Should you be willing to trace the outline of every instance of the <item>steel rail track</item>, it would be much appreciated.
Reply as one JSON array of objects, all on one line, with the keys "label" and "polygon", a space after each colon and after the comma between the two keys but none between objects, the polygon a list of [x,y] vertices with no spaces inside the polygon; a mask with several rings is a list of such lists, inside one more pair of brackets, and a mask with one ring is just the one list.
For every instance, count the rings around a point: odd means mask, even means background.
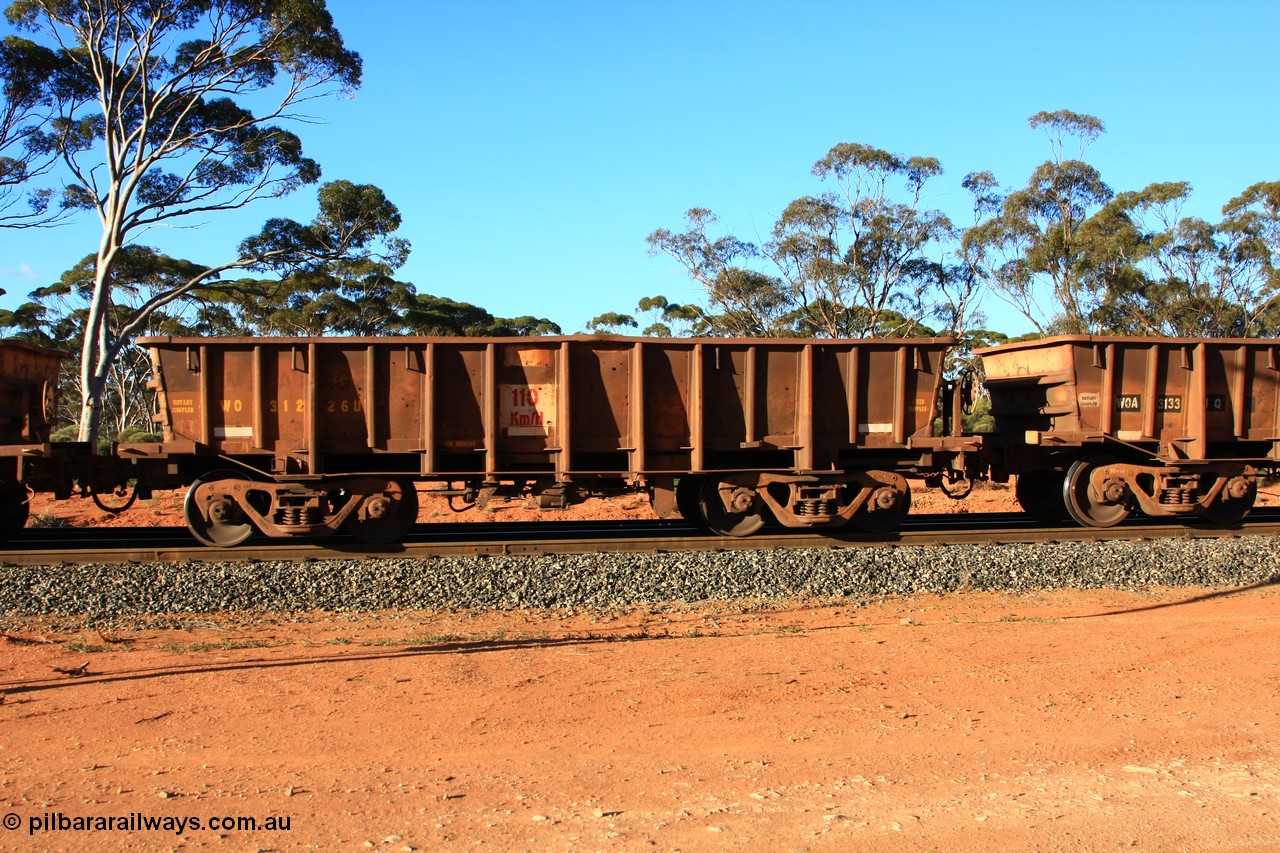
[{"label": "steel rail track", "polygon": [[872,535],[849,531],[804,531],[770,529],[746,539],[702,534],[683,522],[551,522],[426,525],[415,528],[406,541],[388,546],[371,546],[347,537],[282,542],[252,541],[236,548],[210,548],[193,543],[185,528],[131,528],[26,530],[0,552],[0,565],[43,566],[73,564],[188,563],[389,559],[424,559],[453,556],[536,556],[605,553],[660,553],[706,551],[808,549],[1074,542],[1176,538],[1232,538],[1242,536],[1280,536],[1280,511],[1257,511],[1244,523],[1226,526],[1139,519],[1108,529],[1037,526],[1021,513],[913,516],[896,534]]}]

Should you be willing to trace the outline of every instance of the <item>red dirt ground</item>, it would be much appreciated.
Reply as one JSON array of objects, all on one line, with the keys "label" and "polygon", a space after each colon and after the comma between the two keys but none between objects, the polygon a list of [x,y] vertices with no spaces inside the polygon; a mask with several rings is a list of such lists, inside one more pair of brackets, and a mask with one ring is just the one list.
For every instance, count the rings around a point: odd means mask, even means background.
[{"label": "red dirt ground", "polygon": [[[1275,642],[1278,593],[1270,587],[1236,591],[1063,592],[1021,597],[981,594],[918,596],[870,605],[748,609],[739,604],[590,616],[547,613],[443,613],[323,614],[237,623],[197,620],[188,628],[58,634],[27,627],[0,640],[0,800],[19,828],[0,835],[6,850],[582,849],[710,850],[733,846],[762,850],[1280,850],[1280,653]],[[32,820],[137,814],[161,818],[288,817],[290,829],[28,833]]]},{"label": "red dirt ground", "polygon": [[[868,604],[757,606],[742,602],[599,614],[552,612],[413,612],[193,619],[182,629],[53,630],[51,623],[0,621],[0,796],[2,850],[715,850],[1045,850],[1280,850],[1280,651],[1275,640],[1280,587],[924,596]],[[91,818],[141,819],[201,819],[201,828],[36,831]],[[210,829],[210,818],[288,819],[289,829]]]}]

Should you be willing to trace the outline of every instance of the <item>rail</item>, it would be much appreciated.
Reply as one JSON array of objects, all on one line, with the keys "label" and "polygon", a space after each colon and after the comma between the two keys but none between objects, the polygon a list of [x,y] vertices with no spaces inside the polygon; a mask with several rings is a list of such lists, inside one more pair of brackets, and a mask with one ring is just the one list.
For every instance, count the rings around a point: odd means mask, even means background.
[{"label": "rail", "polygon": [[1038,526],[1021,513],[930,515],[914,516],[895,534],[873,535],[851,531],[805,532],[772,528],[745,539],[702,534],[682,522],[553,522],[457,524],[415,527],[405,541],[388,546],[371,546],[346,537],[331,537],[310,542],[250,542],[236,548],[212,548],[193,543],[185,528],[27,529],[0,552],[0,565],[47,566],[90,563],[119,564],[138,562],[179,563],[214,563],[267,561],[298,562],[337,559],[382,558],[423,559],[457,556],[534,556],[600,553],[665,553],[692,551],[777,550],[1109,541],[1173,538],[1227,538],[1243,536],[1280,536],[1280,511],[1259,510],[1241,524],[1215,525],[1139,519],[1106,529]]}]

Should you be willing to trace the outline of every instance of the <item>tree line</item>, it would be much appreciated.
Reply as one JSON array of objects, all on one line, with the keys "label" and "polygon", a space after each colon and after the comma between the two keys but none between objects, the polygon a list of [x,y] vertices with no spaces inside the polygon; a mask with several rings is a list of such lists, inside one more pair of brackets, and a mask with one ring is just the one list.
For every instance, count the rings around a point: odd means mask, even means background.
[{"label": "tree line", "polygon": [[[0,229],[53,228],[76,216],[94,215],[103,227],[97,249],[18,308],[0,313],[0,324],[14,336],[76,351],[67,416],[80,440],[149,427],[150,406],[142,389],[148,366],[132,342],[143,335],[555,334],[561,329],[546,317],[499,318],[474,305],[425,294],[394,276],[410,255],[396,207],[378,186],[322,178],[294,131],[299,108],[318,97],[351,93],[361,85],[362,59],[344,45],[323,0],[11,0],[5,16],[20,33],[0,43]],[[1020,188],[1002,189],[992,172],[972,172],[963,179],[973,214],[963,225],[927,203],[944,170],[937,158],[899,155],[861,143],[837,143],[811,170],[827,189],[786,205],[767,239],[755,242],[717,231],[718,217],[707,208],[690,209],[680,229],[657,228],[646,239],[652,254],[674,259],[704,291],[701,305],[677,305],[659,295],[642,300],[632,313],[603,313],[588,325],[594,330],[664,335],[865,337],[955,335],[966,347],[1005,339],[985,326],[981,298],[991,293],[1017,308],[1040,334],[1088,332],[1198,336],[1273,336],[1280,333],[1277,251],[1280,240],[1280,182],[1258,182],[1224,205],[1220,222],[1181,215],[1192,191],[1185,181],[1115,193],[1083,157],[1105,128],[1098,118],[1063,110],[1031,116],[1030,125],[1048,136],[1051,155]],[[308,222],[272,217],[224,257],[189,260],[169,257],[145,242],[153,229],[194,225],[299,191],[314,186],[316,215]]]},{"label": "tree line", "polygon": [[971,201],[971,219],[963,224],[926,204],[927,188],[944,173],[937,158],[901,155],[859,143],[838,143],[813,165],[811,173],[831,189],[791,201],[783,210],[767,239],[759,243],[716,231],[717,215],[706,208],[691,208],[681,229],[658,228],[646,238],[652,254],[673,258],[704,291],[706,305],[677,305],[659,295],[642,300],[634,313],[610,312],[594,318],[592,329],[642,329],[645,334],[836,337],[953,335],[970,345],[1007,340],[1005,334],[983,328],[982,298],[989,294],[1010,304],[1035,328],[1034,334],[1112,334],[1199,337],[1270,337],[1280,335],[1280,180],[1254,183],[1224,205],[1219,222],[1182,215],[1193,190],[1188,182],[1155,183],[1141,190],[1115,192],[1084,158],[1087,147],[1106,131],[1098,117],[1061,110],[1032,115],[1028,126],[1046,133],[1052,153],[1019,188],[1003,189],[990,171],[968,173],[961,182]]}]

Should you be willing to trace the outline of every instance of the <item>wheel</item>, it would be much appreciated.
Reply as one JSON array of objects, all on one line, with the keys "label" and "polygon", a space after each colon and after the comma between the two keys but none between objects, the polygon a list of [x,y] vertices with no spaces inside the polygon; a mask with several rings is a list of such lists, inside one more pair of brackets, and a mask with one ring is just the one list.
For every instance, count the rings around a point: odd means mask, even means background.
[{"label": "wheel", "polygon": [[204,544],[215,547],[233,547],[244,543],[256,532],[256,528],[245,516],[236,499],[225,490],[220,491],[219,486],[234,482],[243,482],[249,479],[235,471],[214,471],[193,482],[188,491],[183,504],[183,516],[189,530],[195,538]]},{"label": "wheel", "polygon": [[1015,486],[1015,497],[1024,512],[1041,522],[1050,525],[1064,521],[1067,516],[1065,503],[1062,498],[1065,473],[1053,471],[1032,471],[1017,476]]},{"label": "wheel", "polygon": [[412,482],[396,479],[381,481],[381,488],[376,487],[360,497],[361,505],[347,520],[344,527],[352,535],[366,544],[381,545],[392,543],[402,538],[417,521],[419,506],[417,491]]},{"label": "wheel", "polygon": [[907,517],[910,511],[911,501],[910,487],[906,480],[899,475],[886,472],[871,471],[870,476],[882,485],[875,486],[868,500],[850,519],[850,524],[864,532],[872,534],[887,534],[897,529]]},{"label": "wheel", "polygon": [[1200,518],[1216,524],[1232,524],[1240,522],[1253,507],[1257,494],[1257,483],[1253,478],[1242,476],[1233,479],[1226,484],[1217,501],[1203,511]]},{"label": "wheel", "polygon": [[0,485],[0,541],[7,541],[14,535],[24,528],[29,517],[29,494],[26,486],[20,483],[9,482]]},{"label": "wheel", "polygon": [[1130,506],[1126,503],[1127,491],[1122,484],[1116,484],[1117,494],[1110,497],[1093,489],[1089,483],[1091,473],[1098,468],[1113,463],[1113,459],[1106,456],[1093,456],[1078,460],[1070,466],[1063,481],[1062,492],[1065,507],[1070,517],[1083,526],[1102,528],[1113,526],[1124,520],[1131,512]]},{"label": "wheel", "polygon": [[703,480],[699,493],[699,512],[703,523],[712,532],[723,536],[744,537],[753,534],[766,524],[766,511],[759,497],[754,490],[718,480],[713,476]]}]

